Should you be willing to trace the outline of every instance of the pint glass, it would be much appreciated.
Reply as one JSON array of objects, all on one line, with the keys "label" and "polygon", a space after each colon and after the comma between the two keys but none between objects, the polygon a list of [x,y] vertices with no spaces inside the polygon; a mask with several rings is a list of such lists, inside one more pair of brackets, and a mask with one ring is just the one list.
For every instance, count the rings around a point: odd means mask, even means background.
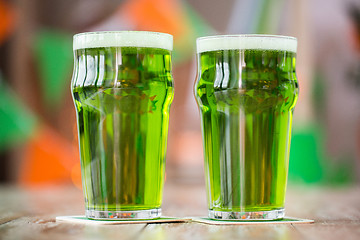
[{"label": "pint glass", "polygon": [[76,110],[82,175],[82,183],[85,200],[86,216],[93,219],[146,219],[157,218],[161,216],[161,209],[169,115],[169,108],[173,98],[173,82],[171,70],[171,54],[173,43],[172,36],[168,34],[148,32],[96,32],[76,34],[73,39],[74,59],[74,70],[71,86],[72,94]]},{"label": "pint glass", "polygon": [[287,177],[293,109],[298,97],[298,84],[295,71],[297,40],[291,37],[266,35],[229,35],[204,37],[197,40],[198,74],[195,86],[195,95],[200,110],[203,139],[209,217],[214,219],[229,220],[233,219],[244,220],[265,220],[280,219],[284,217],[284,205]]}]

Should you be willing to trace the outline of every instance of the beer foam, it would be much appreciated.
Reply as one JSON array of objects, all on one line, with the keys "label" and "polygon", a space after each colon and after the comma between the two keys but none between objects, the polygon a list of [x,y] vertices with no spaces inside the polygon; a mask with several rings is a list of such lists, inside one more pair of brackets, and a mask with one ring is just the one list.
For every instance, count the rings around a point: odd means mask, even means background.
[{"label": "beer foam", "polygon": [[250,34],[246,35],[221,35],[215,36],[201,37],[197,39],[197,53],[212,51],[225,50],[237,50],[235,49],[244,50],[252,49],[267,50],[273,50],[290,51],[296,53],[297,47],[297,39],[293,37],[284,36],[276,35],[265,35]]},{"label": "beer foam", "polygon": [[154,32],[138,31],[111,31],[109,32],[89,32],[81,33],[74,35],[73,40],[73,50],[88,48],[109,47],[141,47],[158,48],[172,51],[173,47],[173,36],[169,34],[163,33]]}]

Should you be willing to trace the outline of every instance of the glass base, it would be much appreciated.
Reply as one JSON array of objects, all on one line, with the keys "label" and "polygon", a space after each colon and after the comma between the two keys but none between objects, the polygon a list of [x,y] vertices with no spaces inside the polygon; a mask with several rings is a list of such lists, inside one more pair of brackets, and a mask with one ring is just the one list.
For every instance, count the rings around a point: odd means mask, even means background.
[{"label": "glass base", "polygon": [[277,210],[265,211],[245,212],[233,212],[219,211],[209,210],[209,218],[219,220],[243,220],[247,221],[252,220],[258,220],[256,221],[263,220],[273,220],[280,219],[284,218],[285,214],[285,210],[283,209],[275,209]]},{"label": "glass base", "polygon": [[130,211],[104,211],[90,210],[86,210],[86,217],[91,219],[100,220],[140,220],[153,219],[160,218],[161,216],[161,209],[159,208],[157,209],[144,210]]}]

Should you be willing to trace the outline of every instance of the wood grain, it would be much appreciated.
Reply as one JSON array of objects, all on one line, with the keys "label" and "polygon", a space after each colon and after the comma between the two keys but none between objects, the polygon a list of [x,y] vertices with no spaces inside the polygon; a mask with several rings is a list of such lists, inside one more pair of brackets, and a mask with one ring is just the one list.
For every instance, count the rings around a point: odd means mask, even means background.
[{"label": "wood grain", "polygon": [[51,239],[55,240],[60,239],[117,239],[133,239],[140,234],[140,231],[146,226],[145,224],[127,225],[116,225],[112,226],[102,225],[96,226],[90,225],[61,223],[55,222],[55,218],[45,218],[23,217],[12,221],[0,226],[0,233],[1,239],[8,240],[31,239]]},{"label": "wood grain", "polygon": [[139,239],[155,239],[159,240],[166,239],[233,239],[285,239],[298,239],[300,236],[298,232],[294,230],[292,226],[288,225],[274,225],[270,226],[266,225],[260,226],[220,226],[208,225],[192,223],[186,223],[184,224],[171,224],[151,225],[147,225],[145,229],[140,233]]},{"label": "wood grain", "polygon": [[[59,187],[49,186],[38,189],[23,189],[13,186],[8,187],[0,186],[0,239],[4,240],[33,239],[91,239],[154,239],[158,240],[177,239],[227,239],[311,239],[340,239],[344,240],[359,239],[360,233],[360,188],[356,186],[341,188],[293,186],[289,185],[286,204],[287,216],[314,219],[316,223],[297,225],[290,224],[278,225],[235,225],[229,226],[223,225],[217,226],[198,223],[134,224],[130,225],[91,225],[56,222],[54,217],[68,215],[84,215],[84,205],[82,191],[69,187]],[[165,185],[163,205],[163,215],[176,217],[197,216],[206,216],[207,210],[205,187],[202,183],[194,184],[172,181],[167,181]]]}]

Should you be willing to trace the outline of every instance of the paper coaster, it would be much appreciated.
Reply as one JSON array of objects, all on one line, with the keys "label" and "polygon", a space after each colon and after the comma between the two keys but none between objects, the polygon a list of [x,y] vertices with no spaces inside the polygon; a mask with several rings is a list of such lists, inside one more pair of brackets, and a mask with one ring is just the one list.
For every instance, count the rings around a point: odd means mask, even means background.
[{"label": "paper coaster", "polygon": [[286,217],[280,220],[272,220],[268,221],[262,220],[255,221],[237,220],[239,221],[233,220],[213,220],[208,218],[196,217],[195,217],[191,219],[193,220],[191,221],[195,222],[214,225],[253,225],[274,224],[299,224],[314,223],[314,220],[305,219],[289,217]]},{"label": "paper coaster", "polygon": [[164,217],[166,216],[157,219],[145,220],[96,220],[90,219],[84,216],[84,215],[81,215],[77,216],[57,216],[56,219],[57,222],[61,222],[78,223],[85,224],[104,225],[108,225],[129,224],[138,224],[149,223],[147,224],[156,223],[179,223],[190,222],[192,218],[184,218]]}]

